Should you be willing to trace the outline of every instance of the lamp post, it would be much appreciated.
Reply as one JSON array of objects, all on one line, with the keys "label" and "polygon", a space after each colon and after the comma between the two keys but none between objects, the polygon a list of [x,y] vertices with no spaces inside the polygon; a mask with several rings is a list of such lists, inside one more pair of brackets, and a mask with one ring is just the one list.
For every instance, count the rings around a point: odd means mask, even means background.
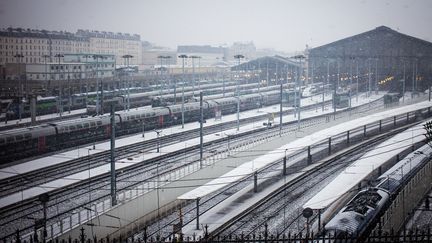
[{"label": "lamp post", "polygon": [[368,98],[371,94],[371,60],[373,60],[369,58],[368,61]]},{"label": "lamp post", "polygon": [[86,97],[85,102],[87,108],[88,102],[88,90],[89,86],[88,81],[88,70],[87,72],[88,66],[88,58],[92,57],[89,55],[85,55],[83,56],[85,59],[85,63],[84,67],[85,71],[84,76],[86,80]]},{"label": "lamp post", "polygon": [[[130,87],[129,81],[128,79],[127,82],[127,109],[129,112],[130,106],[130,92],[129,85]],[[126,54],[128,55],[123,55],[122,58],[126,59],[127,66],[126,66],[128,71],[129,67],[129,59],[133,57],[132,55]]]},{"label": "lamp post", "polygon": [[197,59],[201,58],[198,56],[190,56],[190,57],[192,60],[192,80],[193,78],[192,85],[193,87],[192,92],[192,96],[194,96],[195,86],[195,64],[194,60]]},{"label": "lamp post", "polygon": [[182,59],[182,70],[183,74],[182,91],[182,104],[181,108],[182,116],[182,128],[184,128],[184,89],[185,77],[185,73],[184,64],[185,58],[189,57],[188,56],[183,54],[178,57]]},{"label": "lamp post", "polygon": [[[47,63],[47,58],[49,58],[52,56],[48,55],[44,55],[42,56],[44,60],[45,70],[45,85],[47,85],[48,76]],[[47,91],[48,93],[48,90]]]},{"label": "lamp post", "polygon": [[[238,73],[239,77],[237,79],[236,89],[237,101],[237,131],[239,131],[239,115],[240,107],[239,90],[239,86],[240,72]],[[238,65],[237,67],[239,71],[240,66],[240,62],[243,57],[244,59],[244,56],[240,54],[236,55],[233,57],[238,60]]]},{"label": "lamp post", "polygon": [[59,83],[59,107],[60,105],[59,113],[61,117],[63,112],[62,91],[62,84],[60,70],[60,62],[62,57],[63,59],[64,55],[60,54],[56,54],[55,57],[58,58],[58,67],[59,73],[58,71]]},{"label": "lamp post", "polygon": [[405,60],[402,60],[403,64],[403,92],[402,90],[403,96],[403,102],[404,104],[405,97],[406,81],[405,65]]},{"label": "lamp post", "polygon": [[99,100],[99,81],[98,76],[99,78],[99,72],[98,68],[99,64],[99,59],[104,59],[105,57],[101,55],[93,55],[93,59],[96,59],[96,87],[97,85],[96,93],[97,97],[96,98],[96,112],[98,116],[100,111],[101,111],[103,115],[103,86],[102,84],[101,93],[101,100]]},{"label": "lamp post", "polygon": [[352,66],[353,61],[354,63],[355,57],[351,56],[349,57],[350,61],[350,80],[349,97],[349,107],[351,110],[352,104],[352,81],[353,77]]},{"label": "lamp post", "polygon": [[359,86],[359,68],[358,61],[356,61],[356,102],[358,105]]},{"label": "lamp post", "polygon": [[161,55],[157,57],[160,61],[160,68],[159,66],[160,73],[160,77],[159,75],[160,80],[158,81],[160,81],[159,86],[160,87],[159,92],[160,97],[162,97],[162,59],[166,58],[164,57],[166,56],[161,56]]},{"label": "lamp post", "polygon": [[24,55],[22,54],[16,54],[14,57],[18,59],[19,71],[18,82],[19,80],[18,88],[19,92],[18,90],[19,96],[18,94],[19,103],[18,107],[19,111],[18,110],[19,116],[19,121],[21,121],[22,115],[22,111],[23,111],[22,107],[23,89],[21,81],[22,75],[21,66],[23,65],[23,61]]},{"label": "lamp post", "polygon": [[303,55],[297,55],[292,57],[292,58],[300,60],[299,61],[299,65],[300,71],[298,77],[298,89],[299,93],[298,106],[298,114],[297,118],[298,122],[298,129],[300,129],[300,123],[301,105],[301,97],[300,93],[301,81],[301,77],[303,72],[302,65],[302,59],[305,59],[305,56]]},{"label": "lamp post", "polygon": [[159,187],[159,180],[160,182],[159,173],[159,167],[160,163],[157,163],[157,168],[156,166],[157,174],[157,183],[156,187],[157,191],[157,207],[158,223],[158,238],[160,235],[160,204]]}]

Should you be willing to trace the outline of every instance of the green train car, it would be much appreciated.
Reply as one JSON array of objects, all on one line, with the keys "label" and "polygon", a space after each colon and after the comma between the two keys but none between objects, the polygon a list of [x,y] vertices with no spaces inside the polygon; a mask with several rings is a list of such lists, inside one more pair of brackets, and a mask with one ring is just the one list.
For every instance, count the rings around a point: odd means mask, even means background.
[{"label": "green train car", "polygon": [[350,97],[348,92],[345,92],[341,93],[337,93],[332,96],[334,96],[333,98],[335,106],[338,109],[346,108],[349,107],[349,101]]}]

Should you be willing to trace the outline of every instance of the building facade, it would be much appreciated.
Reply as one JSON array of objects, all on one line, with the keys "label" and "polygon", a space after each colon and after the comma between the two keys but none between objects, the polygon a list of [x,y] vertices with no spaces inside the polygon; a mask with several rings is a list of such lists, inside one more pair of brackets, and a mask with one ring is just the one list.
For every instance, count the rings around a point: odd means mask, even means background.
[{"label": "building facade", "polygon": [[[187,55],[189,57],[194,56],[198,57],[198,61],[191,58],[185,58],[185,66],[190,67],[193,65],[193,61],[195,62],[195,66],[213,66],[219,62],[226,61],[228,53],[228,49],[224,47],[213,47],[209,45],[183,45],[177,47],[177,56],[183,55]],[[180,65],[182,65],[183,60],[179,57],[176,62]]]},{"label": "building facade", "polygon": [[14,28],[0,29],[0,65],[4,65],[7,63],[14,63],[37,64],[53,62],[57,61],[56,54],[84,54],[89,53],[105,55],[115,55],[115,63],[122,64],[126,62],[123,56],[128,55],[133,56],[129,60],[130,65],[137,65],[141,64],[142,58],[142,44],[139,35],[134,35],[119,33],[79,30],[75,33],[59,31],[54,31]]},{"label": "building facade", "polygon": [[0,30],[0,65],[3,65],[7,63],[24,63],[28,64],[33,63],[53,62],[55,54],[78,53],[88,53],[90,50],[90,43],[88,38],[76,35],[68,32],[64,32],[40,30],[14,28],[7,28],[9,29]]},{"label": "building facade", "polygon": [[114,76],[115,68],[115,59],[114,55],[86,54],[64,54],[58,61],[54,60],[53,62],[39,63],[9,63],[5,65],[6,69],[5,80],[18,80],[19,78],[29,80],[71,80],[91,78],[108,78]]},{"label": "building facade", "polygon": [[383,25],[372,30],[349,37],[318,47],[308,50],[308,58],[309,82],[322,82],[332,84],[338,87],[346,88],[357,89],[357,82],[359,91],[380,90],[388,90],[394,92],[400,92],[404,89],[407,91],[423,91],[432,84],[432,43],[395,31]]},{"label": "building facade", "polygon": [[90,43],[90,52],[98,54],[110,54],[115,56],[116,64],[121,65],[125,64],[127,60],[123,58],[125,55],[129,55],[133,56],[129,59],[129,65],[140,65],[142,58],[142,45],[140,35],[135,34],[133,35],[126,33],[117,33],[101,31],[95,31],[83,30],[79,29],[76,34],[79,36],[82,36],[88,38]]}]

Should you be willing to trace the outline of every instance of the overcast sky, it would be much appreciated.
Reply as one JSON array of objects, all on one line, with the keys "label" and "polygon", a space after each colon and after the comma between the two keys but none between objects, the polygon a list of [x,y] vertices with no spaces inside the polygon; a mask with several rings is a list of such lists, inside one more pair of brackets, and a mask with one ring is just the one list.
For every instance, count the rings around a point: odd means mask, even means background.
[{"label": "overcast sky", "polygon": [[292,51],[303,50],[307,44],[312,47],[318,46],[384,25],[396,30],[432,42],[432,0],[357,0],[250,0],[89,0],[0,0],[0,19],[1,27],[16,27],[74,31],[81,29],[131,33],[141,34],[141,39],[163,46],[174,48],[178,45],[207,44],[213,45],[230,44],[236,41],[253,41],[258,48],[273,48],[283,51]]}]

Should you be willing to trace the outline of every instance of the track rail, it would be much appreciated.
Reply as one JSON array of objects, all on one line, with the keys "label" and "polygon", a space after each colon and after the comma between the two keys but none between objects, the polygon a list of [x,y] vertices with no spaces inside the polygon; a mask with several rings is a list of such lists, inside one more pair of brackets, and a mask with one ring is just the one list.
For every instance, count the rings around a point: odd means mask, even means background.
[{"label": "track rail", "polygon": [[[255,234],[277,215],[283,214],[285,208],[289,206],[291,214],[296,212],[293,205],[300,198],[309,193],[314,188],[318,186],[322,186],[323,181],[331,177],[349,165],[346,160],[351,161],[356,158],[367,152],[368,149],[376,145],[389,137],[394,135],[416,124],[416,123],[406,125],[369,139],[350,147],[326,160],[321,164],[307,171],[300,176],[282,186],[270,194],[228,221],[224,224],[213,231],[209,235],[209,239],[219,237],[219,239],[226,237],[232,234],[238,234],[242,233],[245,237]],[[278,227],[278,233],[281,234],[287,230],[292,228],[296,221],[302,218],[301,213],[298,214],[290,221],[283,223],[283,228]],[[245,234],[245,228],[249,229]]]}]

